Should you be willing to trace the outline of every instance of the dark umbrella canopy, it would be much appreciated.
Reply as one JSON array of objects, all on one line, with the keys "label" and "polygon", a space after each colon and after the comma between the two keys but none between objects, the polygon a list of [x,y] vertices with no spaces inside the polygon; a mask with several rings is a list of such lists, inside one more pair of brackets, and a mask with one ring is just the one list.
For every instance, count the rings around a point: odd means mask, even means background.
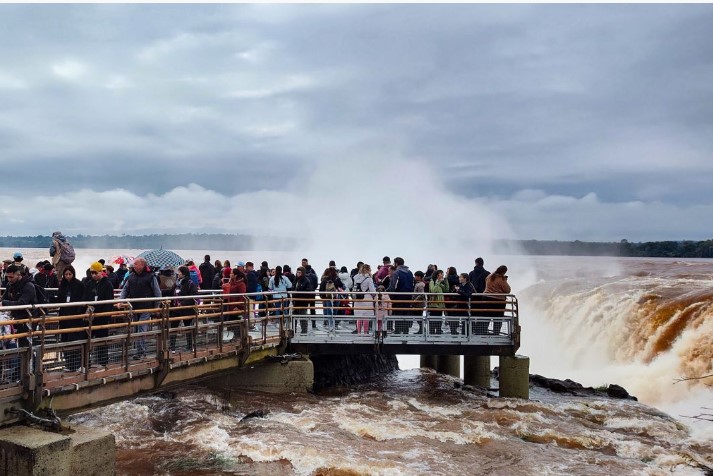
[{"label": "dark umbrella canopy", "polygon": [[159,268],[166,266],[176,267],[184,264],[185,260],[177,254],[169,250],[159,249],[154,249],[152,250],[148,250],[143,252],[137,256],[145,259],[148,265],[154,268]]}]

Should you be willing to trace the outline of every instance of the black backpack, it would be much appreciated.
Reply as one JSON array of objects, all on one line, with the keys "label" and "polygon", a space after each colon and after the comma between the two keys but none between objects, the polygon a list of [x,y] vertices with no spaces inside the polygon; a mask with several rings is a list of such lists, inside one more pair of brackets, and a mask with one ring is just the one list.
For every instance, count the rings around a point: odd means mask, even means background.
[{"label": "black backpack", "polygon": [[355,298],[359,300],[364,299],[365,294],[360,292],[362,291],[361,283],[362,285],[363,281],[357,283],[355,280],[354,292],[355,291],[359,292],[355,295]]}]

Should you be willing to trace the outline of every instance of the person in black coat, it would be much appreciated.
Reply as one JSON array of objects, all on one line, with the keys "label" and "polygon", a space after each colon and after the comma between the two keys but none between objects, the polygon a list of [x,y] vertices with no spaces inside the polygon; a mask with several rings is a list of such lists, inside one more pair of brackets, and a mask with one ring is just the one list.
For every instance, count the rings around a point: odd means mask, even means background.
[{"label": "person in black coat", "polygon": [[[190,272],[189,268],[185,266],[181,266],[178,270],[174,291],[175,296],[179,298],[174,301],[173,306],[179,307],[194,306],[196,302],[194,298],[188,298],[185,296],[194,296],[199,293],[195,284],[190,278]],[[182,321],[185,328],[193,325],[193,317],[195,313],[194,309],[186,308],[188,309],[180,309],[170,310],[170,317],[190,316],[192,318],[171,321],[170,325],[171,329],[177,328]],[[186,351],[193,352],[193,333],[189,331],[185,333],[187,345],[186,346]],[[169,339],[171,352],[176,350],[176,333],[171,333]]]},{"label": "person in black coat", "polygon": [[[292,289],[294,291],[307,292],[311,292],[315,290],[310,279],[306,276],[304,267],[298,267],[296,273],[294,283]],[[311,307],[314,307],[314,299],[309,295],[302,295],[296,294],[293,299],[294,313],[298,315],[307,315]],[[308,319],[300,319],[301,333],[306,334],[308,330]],[[312,328],[316,329],[316,320],[312,319]]]},{"label": "person in black coat", "polygon": [[[103,267],[100,262],[95,262],[89,267],[90,279],[86,280],[83,301],[95,301],[96,303],[92,306],[95,314],[112,312],[113,308],[113,304],[100,304],[99,301],[110,301],[114,299],[114,289],[108,278],[103,275]],[[100,366],[105,366],[108,364],[108,347],[105,343],[95,346],[97,353],[97,360]],[[109,314],[104,316],[97,316],[93,318],[92,327],[108,325],[113,320]],[[109,336],[109,329],[92,329],[92,338],[103,338]]]},{"label": "person in black coat", "polygon": [[[68,316],[76,316],[72,319],[60,320],[59,325],[60,330],[73,329],[76,331],[60,334],[61,342],[68,342],[86,340],[87,336],[87,332],[81,328],[86,327],[88,323],[84,319],[86,308],[81,306],[74,306],[60,307],[58,315],[61,317]],[[64,269],[62,279],[59,284],[58,292],[55,301],[57,303],[63,303],[80,302],[84,300],[84,294],[85,288],[81,281],[77,279],[75,268],[71,265],[67,265]],[[82,365],[81,349],[64,350],[65,366],[68,371],[77,371]]]},{"label": "person in black coat", "polygon": [[[454,291],[458,294],[457,300],[454,304],[453,316],[461,316],[464,323],[470,314],[470,303],[471,297],[475,290],[466,273],[461,273],[459,277],[459,285],[454,287]],[[452,335],[457,335],[459,324],[458,322],[449,322]],[[463,324],[460,329],[465,330],[465,326]]]},{"label": "person in black coat", "polygon": [[201,282],[201,289],[212,289],[213,281],[216,271],[215,266],[211,263],[211,259],[210,255],[205,255],[203,263],[199,267],[199,271],[202,279]]}]

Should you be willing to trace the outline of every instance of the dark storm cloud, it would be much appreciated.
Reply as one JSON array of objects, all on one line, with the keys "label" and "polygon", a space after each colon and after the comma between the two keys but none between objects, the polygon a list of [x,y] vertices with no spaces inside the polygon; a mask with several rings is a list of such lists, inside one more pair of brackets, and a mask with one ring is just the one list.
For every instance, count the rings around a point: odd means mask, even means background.
[{"label": "dark storm cloud", "polygon": [[[713,7],[706,5],[0,5],[0,142],[2,166],[18,178],[5,186],[5,194],[20,191],[41,172],[52,171],[44,193],[60,195],[84,189],[102,193],[120,188],[140,199],[150,192],[164,196],[191,183],[225,197],[262,190],[298,190],[310,173],[327,163],[368,159],[377,164],[399,159],[425,161],[449,189],[461,196],[499,202],[508,214],[529,204],[517,193],[533,189],[548,196],[572,198],[555,203],[628,210],[661,203],[682,217],[693,207],[713,204],[708,185],[713,178],[713,80]],[[323,188],[336,191],[349,185],[350,177],[337,177]],[[517,233],[533,238],[542,229],[514,227]],[[535,210],[546,227],[550,219],[542,206]],[[554,227],[565,238],[576,233]],[[666,234],[652,227],[651,236]],[[612,228],[603,236],[619,236]]]}]

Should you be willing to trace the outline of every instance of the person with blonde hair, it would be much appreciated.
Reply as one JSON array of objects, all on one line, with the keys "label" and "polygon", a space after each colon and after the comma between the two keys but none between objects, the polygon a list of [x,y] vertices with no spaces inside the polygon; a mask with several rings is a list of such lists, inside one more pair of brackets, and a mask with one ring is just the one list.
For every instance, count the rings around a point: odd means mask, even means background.
[{"label": "person with blonde hair", "polygon": [[362,264],[359,269],[357,274],[353,277],[355,295],[354,295],[354,315],[357,320],[355,334],[369,334],[369,319],[375,317],[374,308],[374,303],[376,289],[373,281],[371,268],[369,264]]}]

